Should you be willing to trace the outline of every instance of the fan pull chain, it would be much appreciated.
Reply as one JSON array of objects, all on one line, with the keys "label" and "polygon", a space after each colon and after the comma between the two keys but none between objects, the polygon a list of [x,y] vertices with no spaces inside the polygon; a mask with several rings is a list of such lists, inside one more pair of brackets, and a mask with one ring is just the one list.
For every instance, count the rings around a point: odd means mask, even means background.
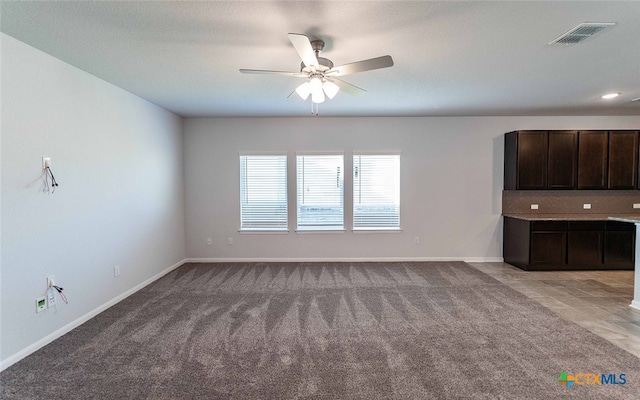
[{"label": "fan pull chain", "polygon": [[[311,115],[319,116],[319,103],[315,103],[312,101],[311,102]],[[314,109],[314,105],[315,104],[315,111]]]}]

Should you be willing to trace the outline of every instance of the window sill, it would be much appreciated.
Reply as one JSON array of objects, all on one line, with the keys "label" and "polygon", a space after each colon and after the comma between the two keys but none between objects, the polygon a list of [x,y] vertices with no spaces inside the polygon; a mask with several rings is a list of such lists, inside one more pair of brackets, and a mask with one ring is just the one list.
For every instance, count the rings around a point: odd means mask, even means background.
[{"label": "window sill", "polygon": [[343,234],[347,231],[343,228],[334,228],[330,229],[326,228],[313,228],[307,229],[301,228],[303,229],[296,229],[296,233],[301,234]]},{"label": "window sill", "polygon": [[242,230],[242,229],[237,231],[241,234],[288,234],[290,230],[280,230],[260,229],[246,229]]},{"label": "window sill", "polygon": [[400,228],[361,228],[357,229],[354,229],[351,231],[355,234],[379,233],[402,233],[403,230]]}]

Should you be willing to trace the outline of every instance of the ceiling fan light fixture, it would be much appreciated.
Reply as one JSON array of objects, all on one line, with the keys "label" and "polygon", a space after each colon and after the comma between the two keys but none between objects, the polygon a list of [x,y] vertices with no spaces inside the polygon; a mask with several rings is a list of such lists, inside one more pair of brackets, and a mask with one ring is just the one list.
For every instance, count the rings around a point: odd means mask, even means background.
[{"label": "ceiling fan light fixture", "polygon": [[325,81],[323,84],[323,89],[326,95],[329,99],[333,99],[338,92],[339,90],[339,86],[334,83],[330,81]]},{"label": "ceiling fan light fixture", "polygon": [[323,91],[322,85],[322,81],[316,75],[309,80],[309,85],[313,103],[321,103],[325,101],[325,95]]},{"label": "ceiling fan light fixture", "polygon": [[321,88],[319,92],[312,92],[311,97],[312,95],[312,102],[317,104],[322,103],[325,101],[325,95]]},{"label": "ceiling fan light fixture", "polygon": [[304,82],[295,89],[296,93],[304,100],[306,100],[311,93],[311,88],[309,82]]}]

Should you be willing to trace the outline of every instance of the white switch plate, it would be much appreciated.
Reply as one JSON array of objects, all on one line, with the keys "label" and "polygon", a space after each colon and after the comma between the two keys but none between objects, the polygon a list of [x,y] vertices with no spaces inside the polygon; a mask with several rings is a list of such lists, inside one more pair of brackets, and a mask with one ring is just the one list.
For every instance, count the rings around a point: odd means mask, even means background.
[{"label": "white switch plate", "polygon": [[414,244],[420,244],[420,239],[417,235],[415,238],[414,236]]},{"label": "white switch plate", "polygon": [[231,237],[230,236],[227,240],[228,245],[233,245],[233,238]]},{"label": "white switch plate", "polygon": [[118,277],[120,274],[120,266],[118,265],[117,264],[114,268],[113,272],[114,276],[114,277]]},{"label": "white switch plate", "polygon": [[587,203],[583,204],[583,209],[591,209],[591,204]]},{"label": "white switch plate", "polygon": [[212,244],[212,238],[207,238],[206,242],[208,246],[211,246]]},{"label": "white switch plate", "polygon": [[537,210],[538,208],[538,204],[531,204],[531,206],[530,206],[532,210]]},{"label": "white switch plate", "polygon": [[634,203],[633,206],[634,209],[639,209],[640,207],[640,203]]}]

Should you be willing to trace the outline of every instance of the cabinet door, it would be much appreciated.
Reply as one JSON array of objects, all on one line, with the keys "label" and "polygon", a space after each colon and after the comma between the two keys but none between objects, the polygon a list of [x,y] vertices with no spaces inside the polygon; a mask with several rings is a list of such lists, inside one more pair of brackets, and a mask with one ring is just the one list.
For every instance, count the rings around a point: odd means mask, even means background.
[{"label": "cabinet door", "polygon": [[533,265],[553,265],[557,266],[565,264],[566,248],[566,232],[531,232],[530,264]]},{"label": "cabinet door", "polygon": [[517,189],[536,189],[541,190],[546,188],[547,169],[548,135],[546,131],[520,131],[518,135],[517,184]]},{"label": "cabinet door", "polygon": [[603,230],[597,231],[569,231],[567,242],[567,263],[570,265],[582,265],[597,268],[602,266],[603,242]]},{"label": "cabinet door", "polygon": [[578,154],[578,189],[606,189],[607,177],[608,132],[604,131],[579,131]]},{"label": "cabinet door", "polygon": [[635,189],[637,184],[638,154],[638,136],[637,132],[631,131],[613,131],[609,133],[609,162],[608,173],[609,171],[608,186],[609,189]]},{"label": "cabinet door", "polygon": [[548,135],[548,177],[547,185],[548,189],[576,189],[577,146],[577,131],[550,131]]},{"label": "cabinet door", "polygon": [[604,263],[605,267],[609,268],[634,269],[634,259],[635,233],[632,231],[606,231],[604,239]]}]

